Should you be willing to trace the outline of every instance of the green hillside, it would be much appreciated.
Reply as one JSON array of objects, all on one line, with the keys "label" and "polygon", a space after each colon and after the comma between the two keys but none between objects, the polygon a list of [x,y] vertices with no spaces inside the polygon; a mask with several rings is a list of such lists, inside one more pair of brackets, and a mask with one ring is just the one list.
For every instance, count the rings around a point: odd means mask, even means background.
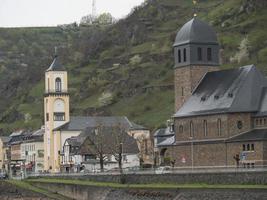
[{"label": "green hillside", "polygon": [[[42,124],[43,116],[43,107],[44,73],[51,63],[54,46],[59,46],[60,57],[62,62],[69,71],[69,91],[71,95],[71,115],[126,115],[132,120],[153,129],[162,126],[169,117],[173,114],[174,106],[173,79],[173,63],[172,46],[177,30],[181,26],[193,16],[193,5],[191,0],[147,0],[145,4],[137,8],[126,18],[110,26],[93,25],[86,27],[80,27],[72,25],[65,27],[24,28],[0,28],[0,134],[9,134],[12,130],[24,127],[31,128],[37,128]],[[213,25],[217,32],[221,46],[222,68],[236,67],[253,63],[263,71],[267,73],[267,18],[267,2],[259,0],[200,0],[196,9],[199,17]]]}]

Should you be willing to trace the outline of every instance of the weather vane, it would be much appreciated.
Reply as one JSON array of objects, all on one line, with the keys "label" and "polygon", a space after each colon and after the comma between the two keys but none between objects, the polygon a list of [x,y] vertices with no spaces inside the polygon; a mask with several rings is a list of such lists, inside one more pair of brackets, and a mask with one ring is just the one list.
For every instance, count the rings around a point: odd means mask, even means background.
[{"label": "weather vane", "polygon": [[194,8],[194,17],[198,16],[197,15],[196,12],[197,8],[196,10],[197,0],[193,0]]}]

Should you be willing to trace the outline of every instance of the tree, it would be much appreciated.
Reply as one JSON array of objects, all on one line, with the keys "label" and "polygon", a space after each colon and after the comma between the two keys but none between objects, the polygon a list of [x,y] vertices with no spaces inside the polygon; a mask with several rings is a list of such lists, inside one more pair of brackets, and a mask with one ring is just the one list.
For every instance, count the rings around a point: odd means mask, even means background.
[{"label": "tree", "polygon": [[90,25],[94,23],[96,19],[96,17],[91,14],[88,15],[84,16],[83,16],[80,21],[80,25]]},{"label": "tree", "polygon": [[108,25],[113,23],[114,19],[110,13],[104,13],[100,15],[99,15],[96,20],[96,24],[97,23],[101,25]]}]

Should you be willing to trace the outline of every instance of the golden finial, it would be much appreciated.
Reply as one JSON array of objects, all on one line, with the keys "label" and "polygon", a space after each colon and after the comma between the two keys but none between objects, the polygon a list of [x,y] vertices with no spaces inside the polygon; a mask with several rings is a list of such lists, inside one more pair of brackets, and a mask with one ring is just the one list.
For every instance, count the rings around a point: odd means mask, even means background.
[{"label": "golden finial", "polygon": [[193,0],[194,8],[194,15],[192,16],[196,17],[197,16],[196,11],[197,0]]}]

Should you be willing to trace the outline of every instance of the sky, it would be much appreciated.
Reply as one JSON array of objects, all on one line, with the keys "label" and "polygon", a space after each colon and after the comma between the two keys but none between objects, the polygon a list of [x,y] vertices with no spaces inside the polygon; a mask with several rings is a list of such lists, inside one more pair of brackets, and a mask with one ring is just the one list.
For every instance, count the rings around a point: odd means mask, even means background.
[{"label": "sky", "polygon": [[[41,26],[55,26],[61,24],[66,24],[74,22],[79,22],[82,17],[92,12],[92,0],[0,0],[0,27],[18,27]],[[96,0],[96,13],[100,14],[104,12],[108,12],[112,14],[112,16],[118,19],[126,16],[131,10],[134,7],[141,4],[145,0]]]}]

